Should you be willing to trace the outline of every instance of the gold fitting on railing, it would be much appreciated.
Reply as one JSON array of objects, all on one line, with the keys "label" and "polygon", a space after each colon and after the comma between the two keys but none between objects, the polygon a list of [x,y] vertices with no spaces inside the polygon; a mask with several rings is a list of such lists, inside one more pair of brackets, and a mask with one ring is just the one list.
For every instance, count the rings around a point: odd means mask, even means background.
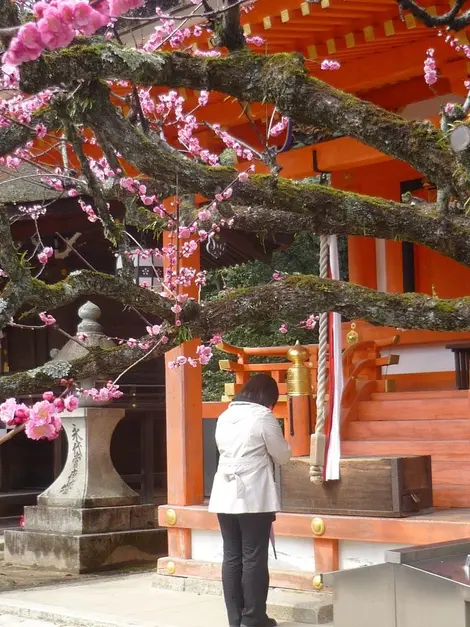
[{"label": "gold fitting on railing", "polygon": [[359,340],[359,335],[357,331],[356,330],[357,326],[355,322],[353,322],[352,321],[350,330],[347,335],[347,343],[350,344],[354,344],[358,342]]},{"label": "gold fitting on railing", "polygon": [[323,590],[324,586],[323,582],[322,575],[315,575],[313,578],[312,582],[312,586],[315,590],[319,591]]},{"label": "gold fitting on railing", "polygon": [[287,351],[287,358],[294,363],[287,371],[286,378],[287,390],[289,396],[308,396],[311,392],[311,382],[310,369],[304,363],[309,360],[310,356],[308,349],[297,342],[295,346],[291,348]]},{"label": "gold fitting on railing", "polygon": [[173,575],[175,573],[176,569],[175,563],[171,561],[170,560],[167,564],[167,572],[169,575]]},{"label": "gold fitting on railing", "polygon": [[323,536],[326,530],[326,526],[322,518],[317,517],[312,520],[311,526],[312,532],[315,536]]},{"label": "gold fitting on railing", "polygon": [[168,525],[173,526],[176,524],[177,520],[177,515],[175,510],[173,509],[168,509],[166,513],[166,517],[167,523]]}]

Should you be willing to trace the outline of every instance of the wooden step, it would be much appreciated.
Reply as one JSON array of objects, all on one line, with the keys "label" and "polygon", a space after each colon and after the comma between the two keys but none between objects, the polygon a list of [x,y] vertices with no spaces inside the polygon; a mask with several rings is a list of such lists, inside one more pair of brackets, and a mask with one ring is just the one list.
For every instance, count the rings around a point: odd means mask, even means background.
[{"label": "wooden step", "polygon": [[395,401],[391,400],[380,400],[363,401],[359,403],[358,412],[358,416],[359,420],[369,421],[380,420],[426,420],[456,418],[466,418],[469,414],[469,402],[467,397],[457,398],[419,400],[419,399]]},{"label": "wooden step", "polygon": [[466,486],[456,485],[451,486],[433,485],[433,503],[434,507],[443,507],[450,508],[454,507],[461,508],[470,508],[470,487]]},{"label": "wooden step", "polygon": [[437,485],[446,486],[451,485],[470,486],[470,462],[437,461],[433,459],[432,464],[432,471],[433,483]]},{"label": "wooden step", "polygon": [[408,392],[388,392],[390,393],[381,392],[371,393],[371,400],[378,400],[382,401],[384,400],[393,401],[431,399],[465,398],[469,397],[469,390],[460,390],[450,389],[448,390],[410,391]]},{"label": "wooden step", "polygon": [[348,426],[348,439],[353,440],[447,440],[460,440],[469,439],[469,447],[470,445],[470,419],[464,419],[460,420],[456,419],[440,420],[435,419],[430,421],[421,420],[359,421],[351,422]]},{"label": "wooden step", "polygon": [[470,441],[466,440],[440,441],[429,441],[425,440],[415,441],[398,440],[388,441],[360,441],[344,440],[341,445],[341,452],[342,456],[396,456],[419,455],[431,455],[435,460],[444,461],[470,461]]}]

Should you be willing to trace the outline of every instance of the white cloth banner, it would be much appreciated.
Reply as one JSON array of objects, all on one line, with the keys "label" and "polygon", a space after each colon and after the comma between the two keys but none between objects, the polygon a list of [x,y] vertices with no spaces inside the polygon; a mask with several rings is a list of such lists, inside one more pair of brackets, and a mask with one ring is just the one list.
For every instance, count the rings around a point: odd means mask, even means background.
[{"label": "white cloth banner", "polygon": [[[343,389],[342,342],[341,315],[333,312],[332,319],[333,351],[334,373],[334,387],[333,408],[332,412],[330,434],[327,455],[325,477],[326,480],[340,480],[340,467],[341,447],[340,436],[341,402]],[[331,278],[338,281],[340,277],[338,247],[336,234],[329,237],[329,250]]]}]

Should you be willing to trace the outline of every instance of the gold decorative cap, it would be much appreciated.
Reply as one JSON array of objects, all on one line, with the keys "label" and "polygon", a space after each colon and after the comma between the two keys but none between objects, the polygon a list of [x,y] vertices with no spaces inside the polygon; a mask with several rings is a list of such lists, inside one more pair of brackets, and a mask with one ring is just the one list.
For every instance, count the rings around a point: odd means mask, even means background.
[{"label": "gold decorative cap", "polygon": [[287,351],[287,358],[295,364],[302,364],[310,359],[310,351],[305,347],[300,345],[298,341],[297,341],[295,346],[291,348]]}]

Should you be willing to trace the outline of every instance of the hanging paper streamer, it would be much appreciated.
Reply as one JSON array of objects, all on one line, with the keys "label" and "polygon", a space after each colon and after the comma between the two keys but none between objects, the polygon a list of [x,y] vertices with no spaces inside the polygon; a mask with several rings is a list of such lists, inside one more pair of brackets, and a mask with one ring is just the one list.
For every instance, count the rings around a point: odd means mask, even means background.
[{"label": "hanging paper streamer", "polygon": [[[332,359],[334,371],[329,375],[333,377],[334,383],[333,406],[331,418],[331,425],[326,464],[325,477],[326,481],[331,480],[338,480],[340,477],[340,459],[341,453],[340,436],[341,401],[343,389],[342,348],[342,339],[341,318],[340,314],[332,313],[331,320],[333,344],[330,348],[334,354]],[[331,235],[329,239],[330,267],[331,278],[338,281],[340,277],[339,266],[339,257],[337,239],[337,235]]]}]

